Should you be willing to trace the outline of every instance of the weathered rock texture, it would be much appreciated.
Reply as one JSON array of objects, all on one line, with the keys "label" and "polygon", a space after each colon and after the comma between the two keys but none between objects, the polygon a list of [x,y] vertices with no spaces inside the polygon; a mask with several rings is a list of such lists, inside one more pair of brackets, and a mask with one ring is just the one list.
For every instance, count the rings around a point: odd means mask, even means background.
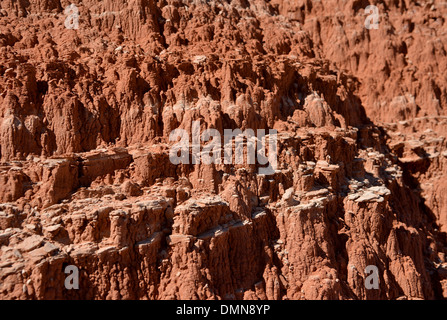
[{"label": "weathered rock texture", "polygon": [[[0,1],[0,299],[447,299],[447,141],[447,5],[445,1],[275,0],[139,0],[72,1],[79,9],[79,29],[66,30],[64,9],[71,3],[59,0]],[[258,165],[194,164],[171,164],[169,135],[176,127],[189,130],[196,119],[203,129],[276,129],[278,133],[278,168],[272,176],[258,175]],[[76,265],[80,271],[79,291],[64,288],[66,265]],[[380,276],[380,289],[365,289],[365,266],[377,265]],[[380,11],[379,29],[365,29],[365,7],[373,3]]]}]

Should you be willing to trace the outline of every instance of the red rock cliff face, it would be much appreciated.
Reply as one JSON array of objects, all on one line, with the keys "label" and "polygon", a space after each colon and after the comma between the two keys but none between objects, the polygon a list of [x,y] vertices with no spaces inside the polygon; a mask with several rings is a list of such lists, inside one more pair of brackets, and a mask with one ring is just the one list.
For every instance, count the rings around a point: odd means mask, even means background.
[{"label": "red rock cliff face", "polygon": [[[0,3],[0,299],[447,299],[447,145],[447,56],[447,5],[441,1],[303,1],[261,0],[75,1],[79,14],[79,29],[65,28],[67,1],[52,0],[6,1]],[[223,134],[225,129],[275,129],[278,133],[278,166],[272,175],[259,174],[259,165],[230,164],[173,164],[169,158],[171,131],[179,128],[192,132],[192,121],[200,121],[201,130],[212,128]],[[67,290],[64,285],[66,265],[79,267],[79,290]],[[377,5],[380,14],[379,29],[365,29],[366,6]],[[371,264],[379,269],[379,289],[365,288],[365,268]]]}]

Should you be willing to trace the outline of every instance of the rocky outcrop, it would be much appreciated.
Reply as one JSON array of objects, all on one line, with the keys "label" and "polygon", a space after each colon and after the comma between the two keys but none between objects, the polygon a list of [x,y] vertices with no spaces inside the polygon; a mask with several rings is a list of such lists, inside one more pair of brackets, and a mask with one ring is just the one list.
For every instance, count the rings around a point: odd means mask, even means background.
[{"label": "rocky outcrop", "polygon": [[[445,137],[447,116],[445,32],[445,3],[438,0],[423,6],[416,1],[374,1],[380,12],[379,30],[364,27],[366,1],[185,1],[79,1],[79,28],[66,29],[67,1],[25,1],[1,1],[0,15],[0,298],[8,299],[447,299],[447,208],[446,187],[447,150]],[[258,173],[262,164],[191,163],[175,164],[170,160],[170,133],[177,128],[193,134],[193,121],[199,121],[200,130],[215,129],[223,136],[225,129],[275,129],[278,133],[278,165],[270,176]],[[79,268],[79,289],[68,290],[64,285],[68,265]],[[373,265],[379,270],[379,289],[367,289],[365,267]]]}]

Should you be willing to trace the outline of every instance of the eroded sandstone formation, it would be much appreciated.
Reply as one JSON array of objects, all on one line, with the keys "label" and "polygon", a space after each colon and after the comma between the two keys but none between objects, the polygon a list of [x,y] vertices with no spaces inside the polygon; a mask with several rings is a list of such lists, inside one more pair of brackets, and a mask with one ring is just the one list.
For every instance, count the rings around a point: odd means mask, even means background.
[{"label": "eroded sandstone formation", "polygon": [[[207,0],[73,1],[79,11],[79,29],[66,29],[68,1],[53,0],[3,1],[0,5],[0,299],[447,299],[447,150],[446,146],[447,122],[447,5],[445,1],[275,0]],[[278,166],[272,175],[258,174],[259,164],[173,164],[169,158],[171,131],[178,128],[191,132],[192,121],[200,121],[201,129],[275,129],[278,133]],[[379,267],[380,289],[365,289],[365,269],[369,264]],[[365,8],[370,4],[380,8],[379,29],[365,29]],[[67,265],[80,268],[79,290],[67,290],[64,285]]]}]

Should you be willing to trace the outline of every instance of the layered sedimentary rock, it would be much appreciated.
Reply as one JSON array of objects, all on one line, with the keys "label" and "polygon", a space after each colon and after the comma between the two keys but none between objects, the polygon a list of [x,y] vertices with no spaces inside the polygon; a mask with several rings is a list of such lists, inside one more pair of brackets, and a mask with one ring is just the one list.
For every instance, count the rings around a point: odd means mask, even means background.
[{"label": "layered sedimentary rock", "polygon": [[[1,1],[0,16],[0,298],[8,299],[447,299],[447,183],[447,152],[446,145],[447,111],[446,3],[441,1],[303,1],[259,0],[79,1],[66,12],[69,1]],[[200,121],[200,130],[215,129],[223,135],[225,129],[275,129],[278,133],[278,166],[271,175],[259,174],[260,164],[174,164],[168,156],[173,144],[168,135],[177,128],[193,134],[193,121]],[[79,268],[79,290],[64,287],[65,268],[71,264]],[[365,29],[366,7],[370,4],[379,7],[379,29]],[[379,289],[367,289],[365,267],[373,265],[379,269]],[[78,28],[66,29],[70,24],[77,11]]]}]

